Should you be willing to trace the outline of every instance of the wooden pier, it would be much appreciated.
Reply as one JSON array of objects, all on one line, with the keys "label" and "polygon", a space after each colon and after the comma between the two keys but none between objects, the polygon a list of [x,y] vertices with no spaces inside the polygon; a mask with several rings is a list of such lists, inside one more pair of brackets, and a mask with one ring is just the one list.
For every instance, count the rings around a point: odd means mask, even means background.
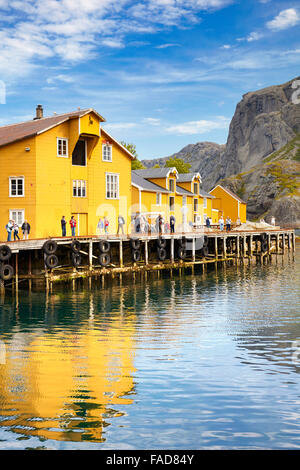
[{"label": "wooden pier", "polygon": [[61,237],[46,239],[23,240],[12,242],[0,242],[0,293],[4,293],[6,289],[18,290],[20,286],[25,289],[31,289],[33,285],[50,291],[55,283],[73,281],[77,279],[99,277],[103,283],[106,276],[121,277],[123,273],[133,273],[144,272],[146,277],[148,272],[159,272],[163,270],[177,270],[181,273],[183,269],[189,268],[193,271],[198,266],[204,272],[209,265],[241,263],[263,263],[272,262],[272,258],[290,253],[294,256],[296,242],[294,229],[269,230],[244,232],[238,231],[215,231],[167,234],[152,234],[110,235],[79,237]]}]

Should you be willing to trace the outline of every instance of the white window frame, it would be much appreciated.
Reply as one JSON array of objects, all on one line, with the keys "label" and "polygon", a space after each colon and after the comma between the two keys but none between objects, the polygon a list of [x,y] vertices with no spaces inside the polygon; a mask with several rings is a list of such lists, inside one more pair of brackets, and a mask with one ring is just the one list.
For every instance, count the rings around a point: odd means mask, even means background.
[{"label": "white window frame", "polygon": [[[72,196],[75,197],[82,198],[86,198],[87,196],[87,187],[86,180],[73,180],[72,191]],[[82,193],[84,189],[85,194],[83,196]],[[75,195],[74,192],[74,187],[75,189]],[[79,193],[79,189],[80,191],[80,196]],[[75,186],[74,184],[75,182]]]},{"label": "white window frame", "polygon": [[[110,144],[102,144],[102,161],[108,162],[112,162],[112,145]],[[110,150],[109,154],[109,158],[105,158],[106,152],[106,148],[109,148]]]},{"label": "white window frame", "polygon": [[[25,177],[23,176],[17,176],[19,177],[11,176],[13,177],[9,177],[9,197],[25,197]],[[16,192],[18,188],[18,180],[22,180],[22,194],[12,194],[12,180],[16,180]]]},{"label": "white window frame", "polygon": [[156,194],[156,205],[160,205],[159,206],[161,205],[162,197],[162,193],[158,192]]},{"label": "white window frame", "polygon": [[[193,193],[197,195],[199,194],[199,183],[194,181],[193,184]],[[195,189],[195,185],[196,187],[196,192]]]},{"label": "white window frame", "polygon": [[[169,181],[169,188],[168,188],[171,192],[175,192],[175,180],[172,178],[170,178]],[[172,190],[171,187],[171,186],[173,186]]]},{"label": "white window frame", "polygon": [[[175,197],[173,196],[169,196],[169,208],[170,212],[174,212],[175,210]],[[171,198],[173,201],[172,206],[171,203]]]},{"label": "white window frame", "polygon": [[[193,210],[194,212],[198,212],[199,208],[199,202],[198,198],[194,198],[193,203]],[[196,210],[195,208],[196,205]]]},{"label": "white window frame", "polygon": [[207,198],[203,198],[203,208],[207,208]]},{"label": "white window frame", "polygon": [[[25,219],[25,209],[9,209],[9,219],[11,220],[13,220],[19,225],[17,226],[21,227]],[[18,222],[20,221],[15,219],[13,215],[14,211],[16,213],[22,213],[21,222]]]},{"label": "white window frame", "polygon": [[[106,199],[110,199],[117,200],[119,199],[119,173],[107,173],[106,171],[105,176],[105,195]],[[108,185],[112,183],[114,186],[116,183],[116,187],[115,190],[110,188],[108,188]],[[115,196],[108,196],[108,191],[111,195],[111,193],[115,192]],[[112,177],[116,180],[113,182],[109,181]],[[109,191],[107,190],[110,189]]]},{"label": "white window frame", "polygon": [[[62,158],[68,158],[68,139],[66,138],[57,137],[57,157]],[[59,141],[61,141],[62,150],[63,148],[63,142],[67,143],[66,144],[66,153],[60,155],[59,152]]]}]

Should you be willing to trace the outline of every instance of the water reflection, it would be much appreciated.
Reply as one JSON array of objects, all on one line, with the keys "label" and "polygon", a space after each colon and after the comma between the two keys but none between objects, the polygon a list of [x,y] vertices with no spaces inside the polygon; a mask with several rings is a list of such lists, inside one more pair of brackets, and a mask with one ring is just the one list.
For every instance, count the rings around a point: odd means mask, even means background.
[{"label": "water reflection", "polygon": [[299,365],[293,362],[293,342],[300,338],[299,319],[299,262],[287,259],[270,266],[245,265],[228,267],[214,266],[206,272],[196,269],[194,275],[164,274],[132,279],[115,280],[112,284],[98,280],[83,289],[79,284],[71,291],[55,290],[49,294],[19,292],[19,298],[7,296],[0,301],[0,320],[1,338],[6,344],[6,362],[0,366],[0,441],[12,444],[14,439],[24,439],[38,447],[38,442],[46,440],[46,447],[56,442],[106,446],[113,448],[192,448],[299,447]]}]

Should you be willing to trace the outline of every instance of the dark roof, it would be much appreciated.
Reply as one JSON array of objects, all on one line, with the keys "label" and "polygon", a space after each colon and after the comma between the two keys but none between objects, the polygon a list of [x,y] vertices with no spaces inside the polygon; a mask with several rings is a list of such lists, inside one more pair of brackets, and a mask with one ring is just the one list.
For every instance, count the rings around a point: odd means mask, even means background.
[{"label": "dark roof", "polygon": [[176,193],[183,195],[194,196],[196,195],[191,192],[177,185],[176,186]]},{"label": "dark roof", "polygon": [[206,192],[201,189],[199,191],[199,195],[205,198],[214,198],[216,197]]},{"label": "dark roof", "polygon": [[175,167],[173,168],[167,168],[163,167],[165,168],[154,168],[139,170],[134,170],[136,174],[142,177],[143,178],[149,179],[154,178],[165,178],[170,172],[174,171]]},{"label": "dark roof", "polygon": [[248,204],[243,200],[236,194],[232,191],[226,187],[219,184],[215,186],[210,192],[212,191],[219,186],[220,187],[229,194],[240,202],[244,204]]},{"label": "dark roof", "polygon": [[134,170],[131,175],[132,179],[132,184],[137,186],[145,190],[153,192],[170,193],[167,189],[162,187],[147,180],[138,175],[137,172],[139,170]]},{"label": "dark roof", "polygon": [[102,122],[106,120],[100,115],[92,108],[88,108],[68,113],[46,117],[39,119],[35,119],[28,121],[9,125],[0,127],[0,146],[2,146],[21,140],[25,138],[31,137],[43,132],[50,128],[55,126],[70,119],[83,116],[89,112],[93,112],[99,117]]}]

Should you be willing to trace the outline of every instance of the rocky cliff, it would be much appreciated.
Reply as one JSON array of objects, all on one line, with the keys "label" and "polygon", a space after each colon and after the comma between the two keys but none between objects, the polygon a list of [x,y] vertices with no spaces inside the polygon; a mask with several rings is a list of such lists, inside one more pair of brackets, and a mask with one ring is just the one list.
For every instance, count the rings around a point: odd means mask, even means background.
[{"label": "rocky cliff", "polygon": [[[209,190],[218,182],[222,182],[248,202],[248,219],[254,219],[274,215],[279,223],[300,225],[300,188],[299,184],[300,164],[300,102],[296,87],[300,88],[300,76],[282,85],[273,86],[245,94],[238,104],[230,125],[228,137],[226,145],[220,145],[209,142],[202,142],[186,146],[175,155],[192,164],[192,171],[199,171],[202,176],[204,189]],[[167,157],[158,159],[142,161],[144,165],[148,167],[158,164],[163,167]]]}]

